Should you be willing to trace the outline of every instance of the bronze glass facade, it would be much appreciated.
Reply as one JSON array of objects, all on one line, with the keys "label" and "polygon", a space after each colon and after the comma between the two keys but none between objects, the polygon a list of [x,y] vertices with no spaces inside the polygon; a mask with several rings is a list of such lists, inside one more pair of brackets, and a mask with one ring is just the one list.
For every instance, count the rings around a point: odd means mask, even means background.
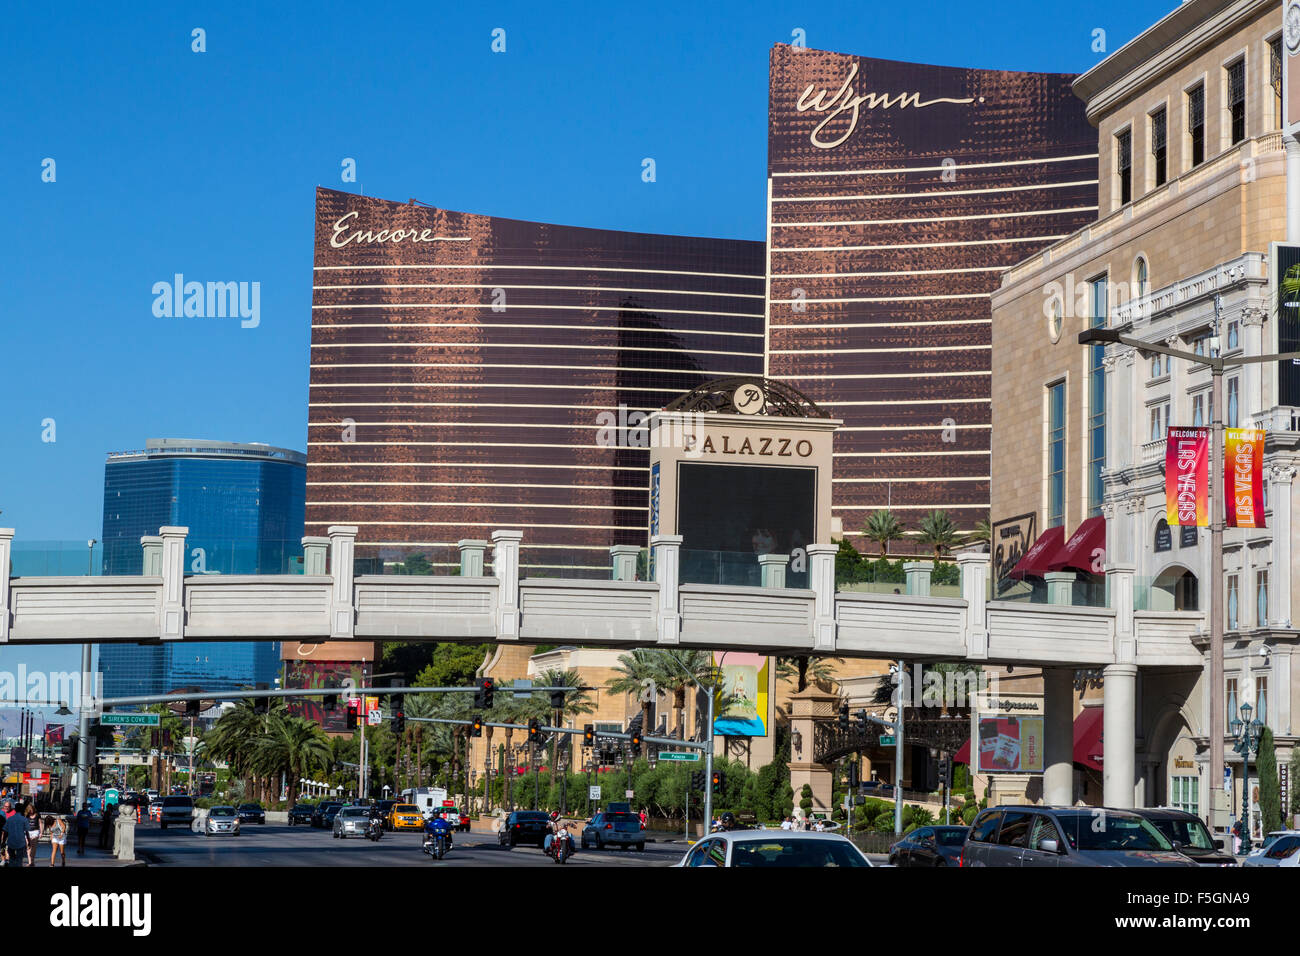
[{"label": "bronze glass facade", "polygon": [[1072,76],[959,69],[869,59],[777,45],[770,60],[767,368],[769,376],[790,382],[845,423],[836,434],[833,509],[850,541],[862,547],[861,526],[872,511],[889,506],[910,529],[931,509],[945,509],[966,532],[988,516],[990,494],[991,296],[1003,270],[1095,219],[1097,208],[1097,138],[1071,88]]},{"label": "bronze glass facade", "polygon": [[764,248],[763,243],[604,231],[474,215],[320,189],[317,194],[306,518],[307,534],[323,534],[329,524],[356,524],[359,557],[387,564],[421,551],[433,562],[452,560],[458,539],[486,538],[495,529],[521,530],[525,574],[608,574],[610,544],[644,544],[648,520],[648,449],[610,443],[607,422],[658,409],[712,377],[761,373],[763,361]]}]

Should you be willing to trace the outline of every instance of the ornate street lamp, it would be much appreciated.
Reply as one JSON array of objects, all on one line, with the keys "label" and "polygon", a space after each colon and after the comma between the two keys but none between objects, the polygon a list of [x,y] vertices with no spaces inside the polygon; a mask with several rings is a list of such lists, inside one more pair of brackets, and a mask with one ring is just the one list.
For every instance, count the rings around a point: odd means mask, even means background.
[{"label": "ornate street lamp", "polygon": [[1251,810],[1249,766],[1252,752],[1257,754],[1261,734],[1265,725],[1259,718],[1251,719],[1253,709],[1249,703],[1243,703],[1240,707],[1240,718],[1233,718],[1229,724],[1230,733],[1237,741],[1233,749],[1243,757],[1242,814],[1244,821],[1241,849],[1242,853],[1249,855],[1251,848]]}]

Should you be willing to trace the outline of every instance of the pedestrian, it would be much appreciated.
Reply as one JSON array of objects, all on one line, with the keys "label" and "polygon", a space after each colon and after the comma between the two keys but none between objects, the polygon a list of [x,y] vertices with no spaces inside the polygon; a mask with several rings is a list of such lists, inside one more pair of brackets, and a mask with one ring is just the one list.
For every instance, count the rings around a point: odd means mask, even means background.
[{"label": "pedestrian", "polygon": [[1233,824],[1231,831],[1233,842],[1233,851],[1234,855],[1240,855],[1240,851],[1242,838],[1242,825],[1239,818]]},{"label": "pedestrian", "polygon": [[790,815],[783,818],[781,825],[781,830],[788,831],[792,829],[792,823]]},{"label": "pedestrian", "polygon": [[89,803],[85,802],[75,818],[78,842],[78,855],[83,855],[86,841],[89,831],[90,825],[93,815],[90,809]]},{"label": "pedestrian", "polygon": [[23,866],[27,851],[28,825],[24,816],[15,812],[7,817],[4,824],[4,828],[8,853],[7,866]]},{"label": "pedestrian", "polygon": [[644,829],[648,816],[647,810],[643,807],[640,812],[640,821],[642,829]]},{"label": "pedestrian", "polygon": [[47,815],[44,822],[46,832],[50,835],[51,847],[50,867],[55,866],[55,856],[60,857],[60,866],[66,866],[66,854],[65,850],[68,830],[67,823],[62,815],[56,817]]},{"label": "pedestrian", "polygon": [[111,817],[112,809],[106,801],[103,805],[100,822],[100,831],[98,841],[98,848],[106,850],[111,848]]},{"label": "pedestrian", "polygon": [[43,832],[41,821],[35,806],[34,802],[29,802],[26,809],[25,818],[28,829],[27,849],[27,866],[35,867],[35,856],[38,842]]}]

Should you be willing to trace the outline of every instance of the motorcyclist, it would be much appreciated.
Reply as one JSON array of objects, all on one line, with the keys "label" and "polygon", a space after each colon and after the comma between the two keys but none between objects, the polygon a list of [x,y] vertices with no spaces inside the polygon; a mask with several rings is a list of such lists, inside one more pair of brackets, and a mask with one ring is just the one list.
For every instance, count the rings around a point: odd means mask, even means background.
[{"label": "motorcyclist", "polygon": [[729,812],[725,812],[722,816],[720,829],[723,831],[729,831],[743,829],[736,819],[733,813]]},{"label": "motorcyclist", "polygon": [[426,844],[440,836],[445,837],[447,849],[452,847],[452,826],[443,815],[435,814],[426,822],[424,830]]},{"label": "motorcyclist", "polygon": [[384,827],[384,818],[379,804],[372,804],[369,809],[369,820],[372,825],[378,825],[381,831]]},{"label": "motorcyclist", "polygon": [[550,852],[555,839],[560,838],[564,839],[568,845],[568,852],[573,853],[573,838],[568,829],[567,823],[561,819],[558,812],[552,812],[550,819],[551,833],[546,836],[543,848],[546,853]]}]

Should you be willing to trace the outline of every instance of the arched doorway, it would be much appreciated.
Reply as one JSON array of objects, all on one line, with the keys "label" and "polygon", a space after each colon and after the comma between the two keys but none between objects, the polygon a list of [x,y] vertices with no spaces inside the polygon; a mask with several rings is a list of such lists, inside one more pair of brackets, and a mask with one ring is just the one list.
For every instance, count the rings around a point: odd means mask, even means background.
[{"label": "arched doorway", "polygon": [[1162,570],[1152,583],[1150,606],[1149,610],[1199,610],[1198,579],[1192,571],[1179,565],[1174,565]]}]

